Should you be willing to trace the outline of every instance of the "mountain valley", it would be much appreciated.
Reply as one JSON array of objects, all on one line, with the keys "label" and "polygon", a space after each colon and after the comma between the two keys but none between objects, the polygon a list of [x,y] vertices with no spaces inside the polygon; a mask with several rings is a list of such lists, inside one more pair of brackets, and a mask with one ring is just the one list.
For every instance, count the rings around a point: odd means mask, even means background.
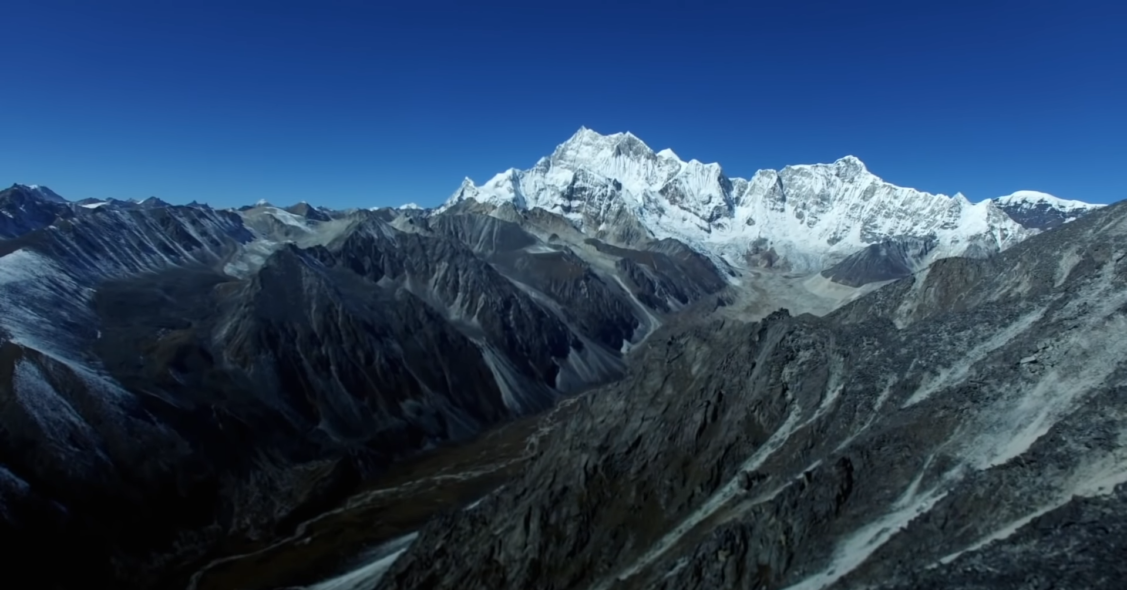
[{"label": "mountain valley", "polygon": [[[467,179],[442,206],[338,210],[302,203],[281,209],[265,202],[230,210],[160,201],[67,200],[44,187],[17,184],[0,192],[0,540],[15,571],[47,588],[329,589],[420,588],[742,588],[1113,587],[1127,508],[1127,366],[1127,208],[1071,202],[1031,190],[977,203],[886,184],[855,157],[729,179],[720,167],[653,150],[630,133],[603,135],[584,128],[528,170],[510,169],[479,186]],[[45,556],[66,560],[67,568],[38,570]],[[1091,558],[1064,563],[1062,554],[1081,551]]]}]

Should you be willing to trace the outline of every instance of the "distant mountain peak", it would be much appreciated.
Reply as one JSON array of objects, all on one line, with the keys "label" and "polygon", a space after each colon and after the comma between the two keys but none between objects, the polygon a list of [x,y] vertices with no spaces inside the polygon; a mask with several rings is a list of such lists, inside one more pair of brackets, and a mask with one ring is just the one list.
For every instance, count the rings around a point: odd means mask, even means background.
[{"label": "distant mountain peak", "polygon": [[1034,206],[1038,204],[1045,204],[1063,210],[1087,210],[1102,207],[1102,205],[1085,203],[1081,201],[1063,199],[1045,192],[1030,190],[1020,190],[994,200],[1000,205],[1019,205]]},{"label": "distant mountain peak", "polygon": [[14,183],[11,188],[20,188],[27,191],[36,197],[47,202],[58,203],[69,203],[66,199],[56,193],[49,188],[43,185],[35,185],[37,184],[26,185],[18,183]]},{"label": "distant mountain peak", "polygon": [[172,205],[155,196],[151,196],[149,197],[137,202],[141,206],[147,208],[162,208],[171,206]]},{"label": "distant mountain peak", "polygon": [[1089,211],[1103,207],[1103,205],[1086,203],[1081,201],[1061,199],[1048,193],[1030,190],[1020,190],[1008,195],[994,199],[992,203],[1007,215],[1026,228],[1043,230],[1052,228],[1073,221]]},{"label": "distant mountain peak", "polygon": [[281,209],[284,211],[303,218],[315,221],[328,221],[330,218],[326,212],[314,207],[307,202],[303,200],[294,205]]},{"label": "distant mountain peak", "polygon": [[652,159],[656,157],[655,152],[640,139],[629,131],[604,135],[582,126],[573,136],[556,148],[550,160],[554,162],[584,162],[623,157],[634,159]]}]

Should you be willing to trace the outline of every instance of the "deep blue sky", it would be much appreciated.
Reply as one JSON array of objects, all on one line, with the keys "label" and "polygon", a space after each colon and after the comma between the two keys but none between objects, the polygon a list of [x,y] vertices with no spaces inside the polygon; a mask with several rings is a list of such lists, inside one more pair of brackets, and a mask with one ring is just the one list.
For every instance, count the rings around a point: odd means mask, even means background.
[{"label": "deep blue sky", "polygon": [[338,207],[441,202],[467,175],[480,183],[507,167],[528,167],[584,125],[604,133],[631,130],[655,149],[671,147],[682,157],[720,162],[730,176],[749,176],[760,168],[828,161],[853,153],[888,181],[935,192],[963,192],[974,201],[1023,189],[1043,190],[1060,196],[1106,203],[1127,196],[1127,8],[1122,1],[955,0],[715,2],[679,0],[530,2],[282,0],[230,1],[0,0],[0,132],[0,182],[44,183],[69,198],[158,196],[176,203],[196,199],[224,207],[265,198],[279,205],[303,200]]}]

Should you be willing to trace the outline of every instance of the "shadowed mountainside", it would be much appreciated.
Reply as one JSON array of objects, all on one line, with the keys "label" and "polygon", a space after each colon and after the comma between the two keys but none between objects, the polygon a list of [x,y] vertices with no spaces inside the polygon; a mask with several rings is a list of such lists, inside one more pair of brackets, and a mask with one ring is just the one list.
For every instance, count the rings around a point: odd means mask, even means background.
[{"label": "shadowed mountainside", "polygon": [[[23,538],[17,565],[50,551],[84,566],[39,574],[49,584],[107,583],[121,587],[160,587],[200,560],[270,541],[423,448],[471,438],[488,428],[549,407],[559,398],[620,377],[625,369],[621,351],[640,342],[656,327],[660,310],[645,308],[613,271],[615,256],[580,258],[564,244],[549,245],[515,224],[486,216],[436,216],[364,211],[333,217],[308,207],[281,211],[263,205],[238,213],[200,207],[120,206],[110,203],[30,229],[0,245],[0,501],[5,543]],[[686,281],[688,276],[676,265],[652,271],[664,281]],[[698,299],[710,289],[685,285]]]}]

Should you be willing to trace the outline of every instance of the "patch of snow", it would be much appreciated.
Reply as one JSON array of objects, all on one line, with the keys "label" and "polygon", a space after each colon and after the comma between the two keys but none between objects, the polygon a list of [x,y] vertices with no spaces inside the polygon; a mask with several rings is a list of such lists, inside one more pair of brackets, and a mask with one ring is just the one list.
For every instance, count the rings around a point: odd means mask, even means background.
[{"label": "patch of snow", "polygon": [[[65,398],[56,391],[36,364],[24,358],[16,362],[13,375],[13,390],[15,397],[52,443],[57,451],[77,455],[97,447],[96,435],[92,429]],[[74,445],[81,442],[80,448]]]},{"label": "patch of snow", "polygon": [[21,249],[0,257],[0,325],[7,331],[12,342],[34,349],[59,360],[72,356],[63,350],[69,347],[65,344],[73,340],[73,335],[59,329],[59,320],[69,312],[72,304],[84,309],[89,295],[77,285],[73,278],[49,258],[27,249]]},{"label": "patch of snow", "polygon": [[312,231],[309,226],[302,217],[288,212],[281,209],[271,207],[269,210],[269,214],[276,219],[286,225],[298,228],[307,232]]},{"label": "patch of snow", "polygon": [[486,343],[480,343],[479,346],[482,352],[483,359],[494,376],[494,380],[500,389],[504,406],[517,414],[523,413],[524,404],[523,400],[525,393],[522,380],[519,376],[519,372],[508,360],[505,356],[494,350],[492,346]]},{"label": "patch of snow", "polygon": [[0,465],[0,517],[7,519],[11,519],[14,515],[10,514],[7,507],[10,502],[14,499],[26,496],[30,490],[29,484],[7,469],[4,465]]},{"label": "patch of snow", "polygon": [[47,187],[41,185],[34,184],[30,185],[19,185],[32,192],[39,198],[48,202],[61,203],[67,203],[68,201]]},{"label": "patch of snow", "polygon": [[[640,312],[644,321],[636,328],[632,338],[634,342],[630,343],[624,342],[622,352],[626,352],[644,342],[657,328],[661,326],[661,321],[646,305],[641,302],[625,283],[619,275],[613,274],[611,276],[619,285],[634,305],[635,309]],[[643,331],[639,336],[639,330]]]},{"label": "patch of snow", "polygon": [[410,546],[417,537],[417,532],[392,540],[369,553],[365,558],[365,564],[349,572],[322,582],[308,586],[305,590],[366,590],[375,587],[399,557],[408,550]]},{"label": "patch of snow", "polygon": [[234,255],[223,267],[223,273],[236,278],[246,278],[263,266],[270,255],[282,247],[286,243],[265,239],[259,239],[246,245],[242,250]]}]

